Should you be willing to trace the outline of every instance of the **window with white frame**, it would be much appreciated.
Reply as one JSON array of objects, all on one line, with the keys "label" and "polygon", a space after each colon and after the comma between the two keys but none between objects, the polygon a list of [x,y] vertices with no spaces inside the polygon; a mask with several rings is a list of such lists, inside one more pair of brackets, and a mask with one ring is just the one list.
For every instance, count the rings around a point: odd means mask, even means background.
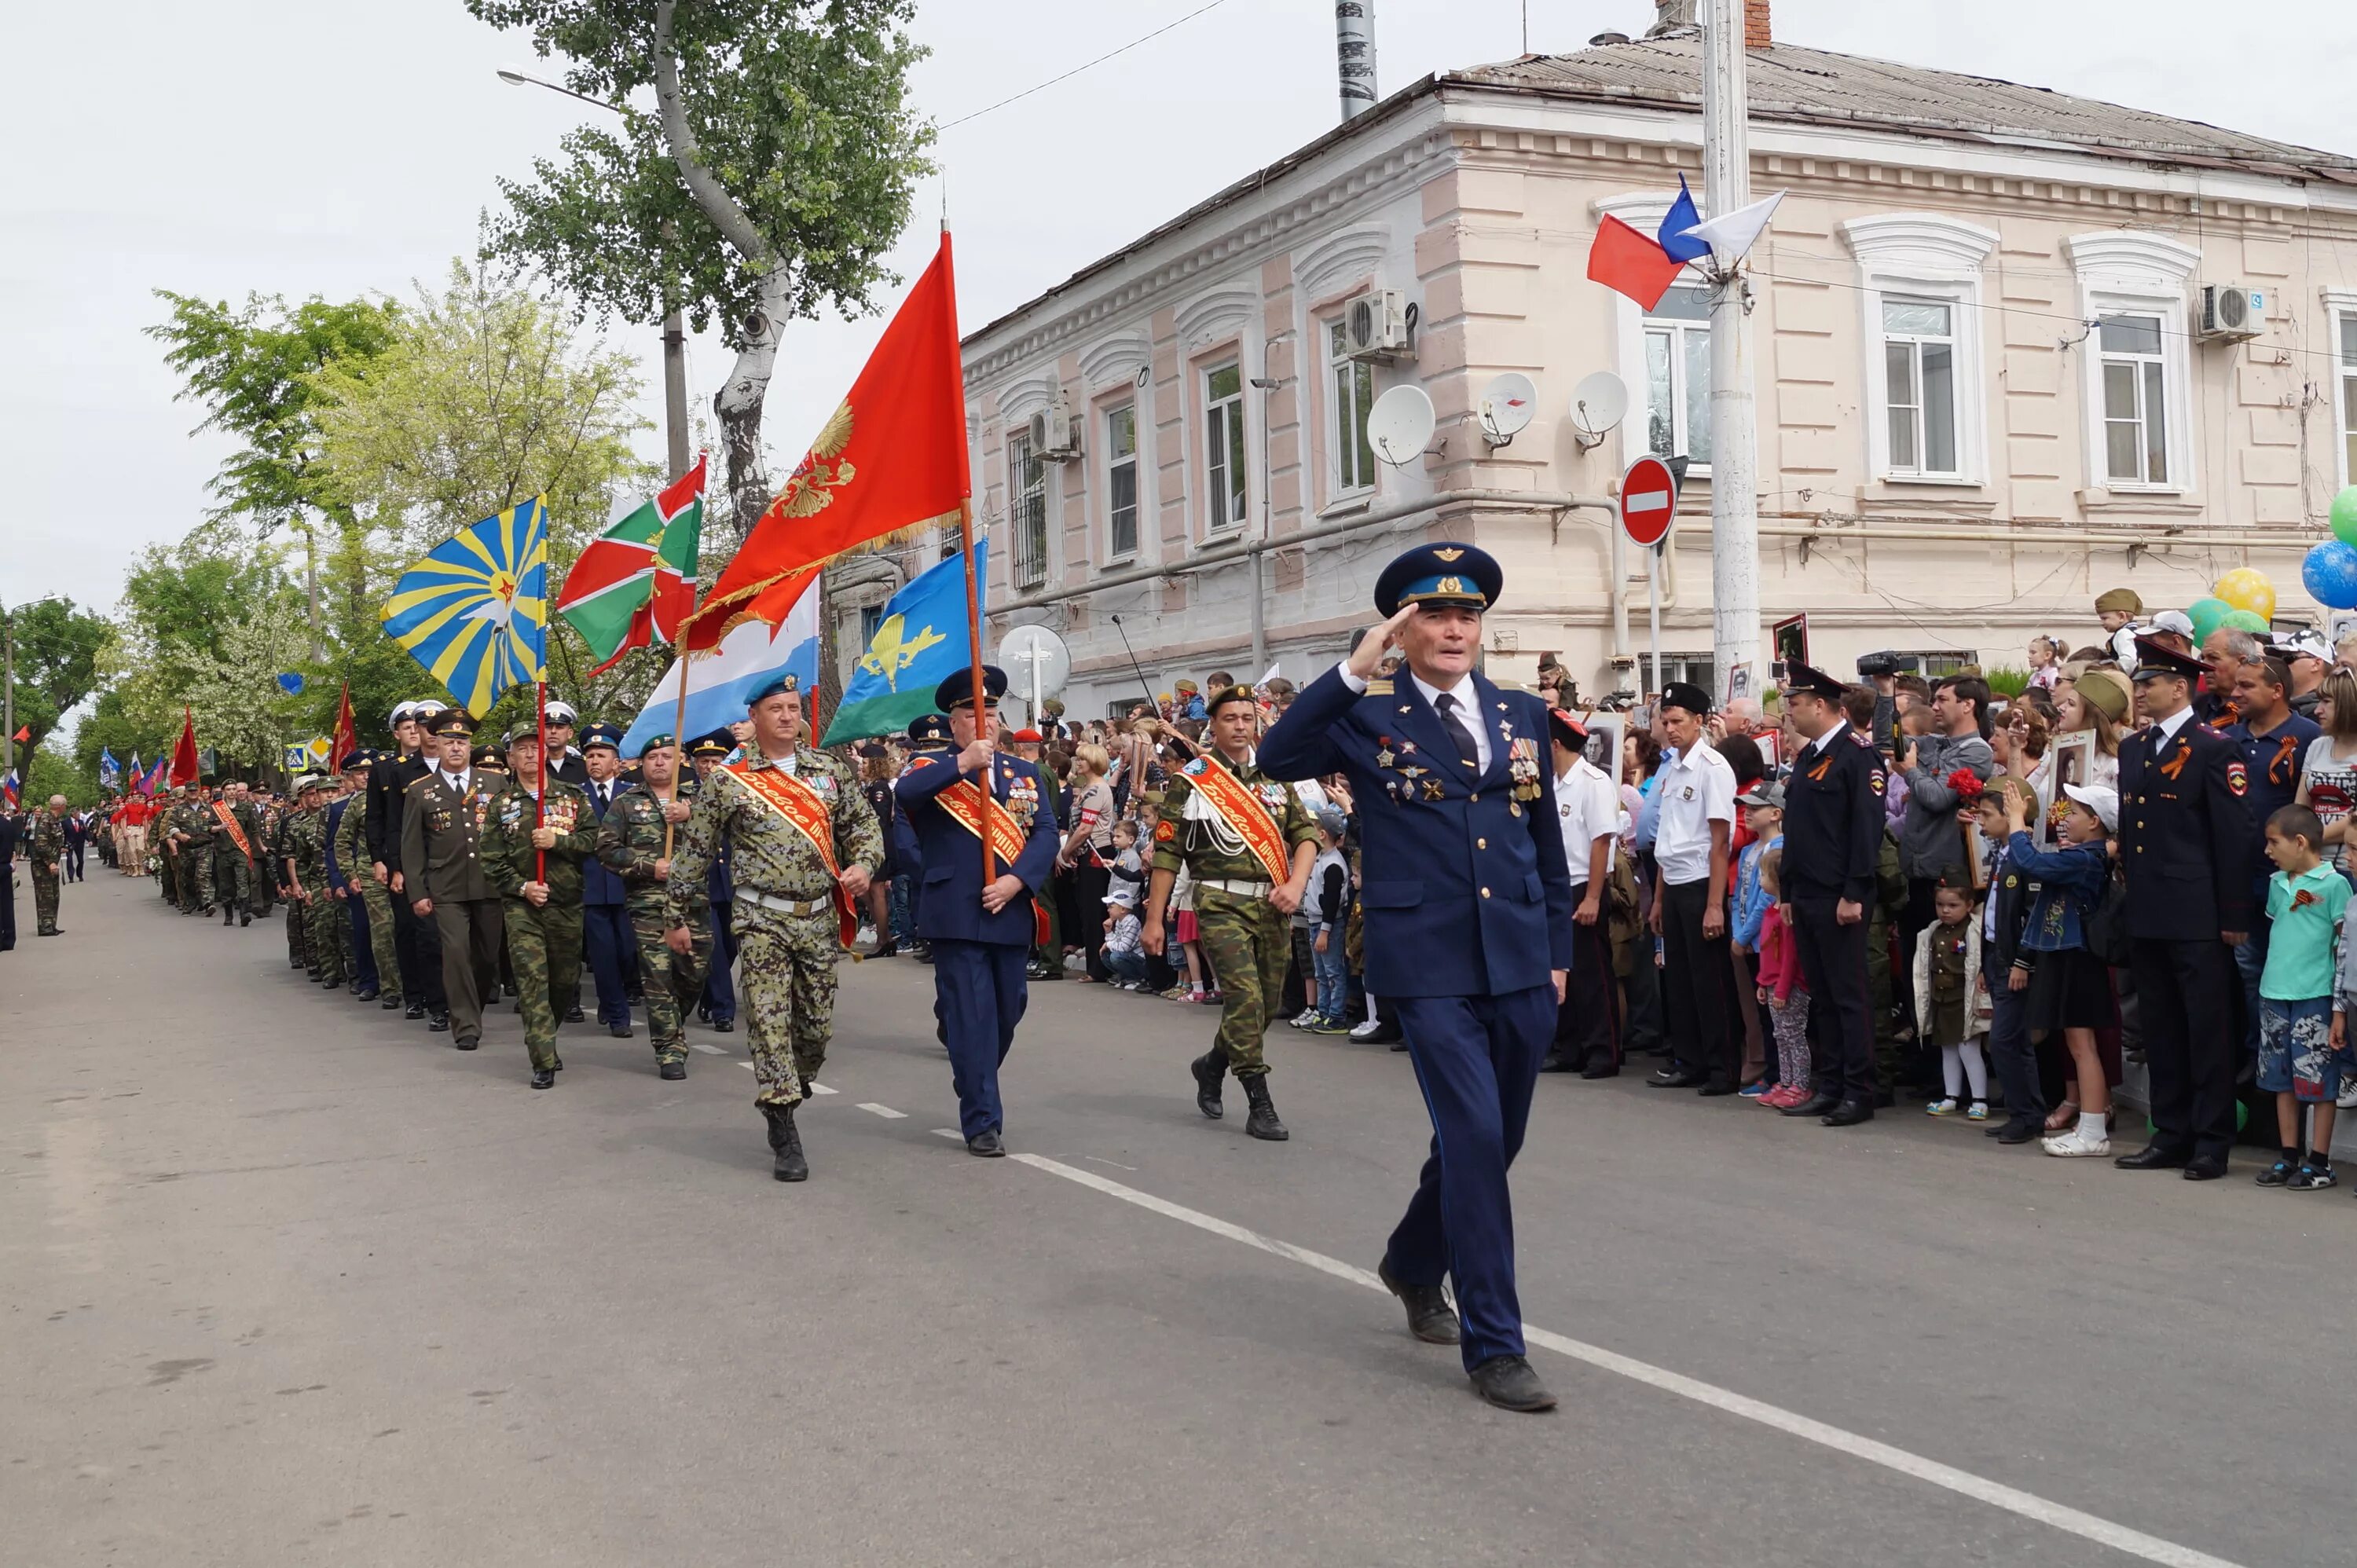
[{"label": "window with white frame", "polygon": [[1375,459],[1367,434],[1367,414],[1374,398],[1372,364],[1349,357],[1345,324],[1338,319],[1327,325],[1329,343],[1334,490],[1338,497],[1372,489],[1376,481]]},{"label": "window with white frame", "polygon": [[1011,520],[1013,527],[1013,579],[1018,587],[1031,587],[1043,584],[1047,574],[1046,465],[1035,453],[1028,433],[1008,437],[1006,452]]},{"label": "window with white frame", "polygon": [[1109,558],[1119,559],[1134,555],[1137,548],[1138,524],[1138,468],[1135,408],[1134,404],[1110,410],[1104,414],[1107,473]]},{"label": "window with white frame", "polygon": [[2115,313],[2100,317],[2096,330],[2104,435],[2104,476],[2112,485],[2168,486],[2171,478],[2168,411],[2169,393],[2168,371],[2163,357],[2165,321],[2158,315]]},{"label": "window with white frame", "polygon": [[2336,313],[2340,423],[2342,455],[2341,482],[2344,486],[2357,481],[2357,311],[2344,309]]},{"label": "window with white frame", "polygon": [[1642,320],[1645,377],[1648,452],[1663,459],[1683,454],[1690,459],[1690,472],[1706,468],[1710,461],[1710,401],[1709,294],[1704,287],[1681,284],[1669,289]]},{"label": "window with white frame", "polygon": [[1237,527],[1244,521],[1247,499],[1243,387],[1240,364],[1232,363],[1207,371],[1204,384],[1208,510],[1207,530],[1215,533]]},{"label": "window with white frame", "polygon": [[1957,306],[1945,301],[1886,295],[1881,301],[1889,471],[1898,475],[1951,477],[1960,474],[1957,421]]}]

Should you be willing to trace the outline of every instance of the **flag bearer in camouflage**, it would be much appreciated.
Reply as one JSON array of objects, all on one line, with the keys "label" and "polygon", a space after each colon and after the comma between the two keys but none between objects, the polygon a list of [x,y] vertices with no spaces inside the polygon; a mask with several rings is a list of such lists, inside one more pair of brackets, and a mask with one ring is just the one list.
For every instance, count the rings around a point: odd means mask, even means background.
[{"label": "flag bearer in camouflage", "polygon": [[327,862],[328,826],[324,798],[326,781],[316,775],[306,775],[298,792],[298,810],[286,824],[287,855],[295,883],[301,890],[307,974],[327,987],[340,987],[345,981],[338,924],[342,918],[341,908],[331,896]]},{"label": "flag bearer in camouflage", "polygon": [[[250,822],[252,812],[243,783],[233,783],[223,788],[218,806],[208,807],[213,831],[210,872],[225,927],[242,916],[242,923],[251,923],[254,877]],[[237,831],[234,835],[220,819],[220,807],[226,807]],[[241,847],[237,837],[244,836],[245,847]]]},{"label": "flag bearer in camouflage", "polygon": [[516,784],[496,800],[487,824],[481,854],[487,877],[500,896],[534,1090],[550,1089],[563,1065],[554,1044],[560,1017],[577,989],[583,936],[583,865],[594,852],[597,825],[584,792],[552,776],[535,824],[535,805],[542,789],[540,740],[535,728],[521,728],[509,734],[506,751]]},{"label": "flag bearer in camouflage", "polygon": [[800,1182],[809,1174],[792,1112],[823,1062],[831,1033],[837,956],[851,940],[842,922],[866,892],[883,849],[879,826],[849,768],[823,752],[802,746],[802,696],[782,678],[757,690],[748,701],[753,733],[742,762],[712,772],[675,845],[667,885],[666,941],[671,954],[690,954],[706,939],[706,869],[725,846],[732,872],[735,927],[740,953],[740,1000],[757,1076],[757,1103],[768,1123],[775,1179]]},{"label": "flag bearer in camouflage", "polygon": [[31,865],[38,937],[61,934],[58,920],[59,903],[59,871],[66,846],[65,820],[68,803],[64,796],[56,794],[49,800],[47,810],[32,815],[27,849]]},{"label": "flag bearer in camouflage", "polygon": [[1255,1138],[1282,1142],[1288,1137],[1268,1094],[1263,1037],[1279,1003],[1289,957],[1288,921],[1301,903],[1318,850],[1317,824],[1291,787],[1265,776],[1254,766],[1258,708],[1250,688],[1235,685],[1213,691],[1208,703],[1210,748],[1167,782],[1155,842],[1148,904],[1140,939],[1148,953],[1164,950],[1164,911],[1181,866],[1194,877],[1197,929],[1223,994],[1222,1015],[1211,1050],[1192,1063],[1199,1108],[1207,1118],[1221,1118],[1222,1078],[1232,1070],[1251,1105],[1245,1131]]},{"label": "flag bearer in camouflage", "polygon": [[[597,859],[624,879],[629,918],[639,955],[650,1031],[661,1079],[680,1079],[687,1076],[683,1018],[699,995],[711,947],[708,924],[697,922],[691,949],[676,952],[666,945],[668,880],[673,861],[665,858],[666,823],[674,844],[696,796],[695,782],[680,779],[680,754],[674,736],[661,734],[646,741],[640,754],[640,780],[618,794],[597,829]],[[705,872],[700,865],[696,873],[699,888]]]},{"label": "flag bearer in camouflage", "polygon": [[[350,753],[342,760],[347,784],[347,803],[337,822],[332,848],[339,866],[344,869],[349,896],[361,904],[369,951],[378,981],[373,993],[364,987],[357,994],[360,1000],[376,999],[385,1011],[403,1007],[391,896],[388,887],[372,877],[366,832],[366,790],[377,757],[364,748]],[[352,934],[356,945],[361,937],[358,929]],[[361,966],[364,977],[368,966]]]}]

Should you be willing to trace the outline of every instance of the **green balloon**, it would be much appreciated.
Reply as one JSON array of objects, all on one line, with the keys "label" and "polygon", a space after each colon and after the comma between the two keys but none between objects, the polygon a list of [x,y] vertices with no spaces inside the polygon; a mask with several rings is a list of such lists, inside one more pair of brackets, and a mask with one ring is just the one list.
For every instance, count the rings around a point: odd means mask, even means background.
[{"label": "green balloon", "polygon": [[2236,629],[2257,635],[2266,635],[2272,629],[2267,619],[2250,610],[2233,609],[2224,616],[2218,624],[2227,628]]},{"label": "green balloon", "polygon": [[2204,597],[2190,605],[2186,612],[2193,626],[2193,641],[2198,648],[2224,622],[2227,616],[2236,613],[2232,606],[2216,597]]},{"label": "green balloon", "polygon": [[2344,542],[2357,545],[2357,485],[2351,485],[2340,490],[2330,507],[2330,520],[2333,533]]}]

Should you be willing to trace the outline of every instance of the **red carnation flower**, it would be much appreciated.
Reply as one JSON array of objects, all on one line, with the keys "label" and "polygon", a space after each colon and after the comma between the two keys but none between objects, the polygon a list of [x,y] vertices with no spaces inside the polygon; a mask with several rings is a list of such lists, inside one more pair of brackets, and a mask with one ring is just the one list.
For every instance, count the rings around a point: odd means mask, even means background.
[{"label": "red carnation flower", "polygon": [[1950,774],[1945,780],[1946,786],[1964,803],[1968,805],[1977,802],[1985,791],[1984,782],[1969,768],[1960,768]]}]

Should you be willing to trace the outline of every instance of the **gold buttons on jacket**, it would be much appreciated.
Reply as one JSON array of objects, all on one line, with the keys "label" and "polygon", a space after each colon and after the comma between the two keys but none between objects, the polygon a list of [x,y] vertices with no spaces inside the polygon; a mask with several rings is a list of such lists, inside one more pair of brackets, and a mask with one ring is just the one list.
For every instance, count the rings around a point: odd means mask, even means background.
[{"label": "gold buttons on jacket", "polygon": [[1486,899],[1491,897],[1491,889],[1487,886],[1483,886],[1480,890],[1480,896]]},{"label": "gold buttons on jacket", "polygon": [[1486,838],[1477,838],[1477,849],[1486,849]]},{"label": "gold buttons on jacket", "polygon": [[1480,797],[1478,792],[1474,792],[1469,795],[1469,800],[1478,803]]}]

